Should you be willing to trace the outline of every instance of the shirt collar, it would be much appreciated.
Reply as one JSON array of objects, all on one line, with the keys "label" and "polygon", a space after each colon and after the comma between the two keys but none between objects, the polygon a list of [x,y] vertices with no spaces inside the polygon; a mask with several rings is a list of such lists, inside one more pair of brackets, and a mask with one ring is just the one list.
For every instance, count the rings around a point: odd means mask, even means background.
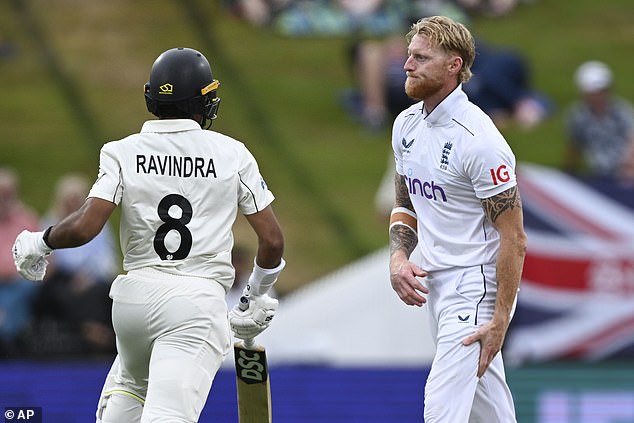
[{"label": "shirt collar", "polygon": [[187,119],[160,119],[158,120],[150,120],[145,122],[142,127],[141,133],[166,133],[196,130],[202,130],[199,124],[193,120]]},{"label": "shirt collar", "polygon": [[436,106],[430,113],[425,116],[426,121],[432,124],[443,124],[451,120],[458,104],[459,103],[467,101],[467,96],[462,89],[462,84],[459,84],[455,89]]}]

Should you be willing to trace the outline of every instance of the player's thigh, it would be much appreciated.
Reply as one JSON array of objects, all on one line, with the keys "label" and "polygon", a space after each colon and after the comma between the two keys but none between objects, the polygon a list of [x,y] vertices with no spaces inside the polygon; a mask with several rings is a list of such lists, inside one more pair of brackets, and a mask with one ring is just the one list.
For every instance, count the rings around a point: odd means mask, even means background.
[{"label": "player's thigh", "polygon": [[229,349],[230,341],[230,334],[224,297],[194,298],[176,297],[165,303],[164,317],[174,322],[172,329],[157,338],[153,345],[147,394],[142,422],[196,422],[208,397],[213,380]]},{"label": "player's thigh", "polygon": [[466,346],[462,344],[462,340],[474,332],[474,327],[454,322],[444,322],[443,329],[447,332],[444,336],[439,334],[436,352],[425,387],[425,406],[424,413],[426,422],[449,423],[467,423],[476,392],[478,382],[477,373],[480,351],[480,347],[478,343]]},{"label": "player's thigh", "polygon": [[454,341],[451,345],[439,343],[425,387],[425,398],[424,413],[426,422],[461,423],[467,423],[473,402],[478,381],[476,376],[478,359],[480,350],[478,344],[466,346]]},{"label": "player's thigh", "polygon": [[155,336],[152,330],[151,317],[147,305],[123,303],[118,301],[113,301],[113,326],[115,330],[120,367],[116,379],[118,383],[132,390],[134,394],[145,397],[146,391],[152,343]]},{"label": "player's thigh", "polygon": [[478,383],[469,423],[516,423],[514,404],[511,392],[506,382],[503,360],[500,352],[494,359],[485,373]]},{"label": "player's thigh", "polygon": [[461,343],[476,330],[478,325],[486,321],[479,307],[487,296],[486,278],[477,267],[435,275],[431,284],[431,298],[436,326],[436,352],[425,388],[425,411],[426,421],[435,422],[467,423],[477,387],[477,373],[480,351],[479,343],[466,346]]}]

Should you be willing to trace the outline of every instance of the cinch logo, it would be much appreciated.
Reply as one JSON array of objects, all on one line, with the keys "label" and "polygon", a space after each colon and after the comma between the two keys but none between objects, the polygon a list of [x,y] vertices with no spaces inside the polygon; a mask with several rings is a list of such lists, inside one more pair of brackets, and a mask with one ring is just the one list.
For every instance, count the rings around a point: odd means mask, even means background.
[{"label": "cinch logo", "polygon": [[429,182],[425,181],[424,182],[416,178],[406,177],[409,193],[412,195],[420,195],[430,200],[439,201],[441,198],[443,202],[447,202],[447,198],[445,193],[443,189],[433,181]]},{"label": "cinch logo", "polygon": [[500,183],[504,183],[509,181],[510,179],[510,175],[507,169],[506,165],[502,165],[495,169],[491,168],[490,171],[492,179],[494,185],[498,185]]},{"label": "cinch logo", "polygon": [[169,83],[168,83],[161,85],[159,88],[159,94],[166,94],[170,95],[173,94],[173,85]]}]

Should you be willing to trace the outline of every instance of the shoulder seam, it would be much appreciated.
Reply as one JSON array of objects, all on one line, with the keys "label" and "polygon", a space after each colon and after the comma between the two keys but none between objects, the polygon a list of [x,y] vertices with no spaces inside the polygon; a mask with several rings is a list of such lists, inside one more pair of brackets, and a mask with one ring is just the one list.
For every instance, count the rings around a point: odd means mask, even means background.
[{"label": "shoulder seam", "polygon": [[458,121],[454,118],[452,118],[452,122],[453,121],[462,127],[473,136],[475,136],[475,134],[464,125],[460,122]]}]

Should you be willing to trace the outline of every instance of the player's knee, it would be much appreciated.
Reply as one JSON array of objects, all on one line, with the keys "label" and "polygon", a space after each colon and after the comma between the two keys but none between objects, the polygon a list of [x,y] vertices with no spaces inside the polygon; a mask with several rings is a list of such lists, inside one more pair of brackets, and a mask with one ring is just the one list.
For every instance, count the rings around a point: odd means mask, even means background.
[{"label": "player's knee", "polygon": [[139,422],[143,411],[143,399],[134,395],[121,391],[117,391],[103,394],[99,401],[96,416],[96,423],[119,423],[124,421],[129,422]]},{"label": "player's knee", "polygon": [[211,386],[211,379],[203,370],[197,374],[185,371],[182,377],[175,379],[171,378],[162,380],[158,384],[154,381],[155,385],[154,396],[146,404],[144,412],[144,418],[149,417],[148,421],[167,422],[187,422],[198,421],[203,408]]}]

